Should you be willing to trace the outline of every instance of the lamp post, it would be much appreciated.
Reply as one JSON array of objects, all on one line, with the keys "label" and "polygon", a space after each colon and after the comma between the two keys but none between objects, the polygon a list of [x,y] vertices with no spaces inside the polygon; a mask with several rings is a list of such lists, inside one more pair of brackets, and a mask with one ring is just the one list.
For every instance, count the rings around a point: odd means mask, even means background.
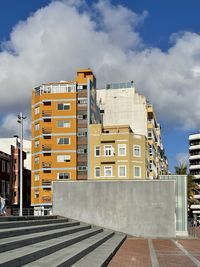
[{"label": "lamp post", "polygon": [[18,114],[18,118],[17,122],[20,123],[20,209],[19,216],[22,216],[23,206],[23,120],[27,118],[26,117],[22,115],[24,114],[21,111],[19,115]]}]

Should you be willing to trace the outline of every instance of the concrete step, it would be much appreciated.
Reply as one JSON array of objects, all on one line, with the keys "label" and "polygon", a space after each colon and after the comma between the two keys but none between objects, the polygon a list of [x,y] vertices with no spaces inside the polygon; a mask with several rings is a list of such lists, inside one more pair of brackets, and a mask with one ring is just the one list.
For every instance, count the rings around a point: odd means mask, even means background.
[{"label": "concrete step", "polygon": [[1,239],[0,240],[0,252],[4,252],[7,251],[26,246],[28,245],[37,243],[54,238],[70,234],[77,232],[83,231],[91,228],[91,226],[82,223],[82,224],[76,226],[68,227],[66,228],[47,231],[43,233],[39,232],[27,235],[23,235],[12,237]]},{"label": "concrete step", "polygon": [[[72,264],[76,262],[89,253],[94,250],[100,245],[110,239],[114,234],[115,233],[109,230],[104,230],[103,232],[99,233],[94,236],[90,237],[72,245],[66,248],[64,248],[48,256],[42,258],[29,264],[25,265],[27,267],[34,267],[57,266],[61,267],[62,266],[72,266]],[[93,267],[93,261],[91,261],[87,267]]]},{"label": "concrete step", "polygon": [[6,229],[0,229],[0,238],[10,237],[14,236],[23,235],[27,235],[32,233],[48,231],[49,230],[55,229],[59,229],[67,227],[75,226],[80,224],[81,223],[75,221],[73,222],[55,223],[50,225],[38,226],[26,227],[12,228],[6,231],[4,230]]},{"label": "concrete step", "polygon": [[[74,244],[97,234],[103,231],[101,228],[96,227],[79,233],[75,233],[44,241],[24,247],[11,250],[6,252],[0,253],[0,266],[5,267],[11,267],[16,266],[14,267],[22,266],[38,259],[46,256],[62,249],[66,247],[70,246]],[[48,266],[52,266],[51,264]]]},{"label": "concrete step", "polygon": [[66,218],[62,218],[58,219],[51,219],[37,220],[33,220],[13,221],[0,222],[0,229],[14,228],[21,227],[27,227],[37,225],[44,225],[49,224],[60,223],[70,221]]},{"label": "concrete step", "polygon": [[125,234],[115,233],[110,239],[106,241],[101,245],[84,257],[82,258],[74,264],[71,266],[76,267],[86,267],[90,266],[95,267],[102,267],[107,266],[110,261],[119,248],[125,240],[126,239],[126,235]]},{"label": "concrete step", "polygon": [[34,220],[39,220],[54,219],[62,218],[62,217],[54,215],[49,215],[51,216],[0,216],[0,222],[13,221],[25,221],[29,220],[27,221]]}]

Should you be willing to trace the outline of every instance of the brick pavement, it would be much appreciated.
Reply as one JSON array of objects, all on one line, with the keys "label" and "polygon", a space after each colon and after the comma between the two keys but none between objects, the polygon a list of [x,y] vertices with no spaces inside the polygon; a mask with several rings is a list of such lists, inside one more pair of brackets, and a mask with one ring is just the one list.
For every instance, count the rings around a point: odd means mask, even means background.
[{"label": "brick pavement", "polygon": [[200,266],[200,239],[181,239],[177,240],[167,239],[155,239],[151,240],[139,238],[128,238],[123,244],[118,251],[111,261],[108,265],[110,267],[195,267]]},{"label": "brick pavement", "polygon": [[128,238],[123,244],[120,248],[116,255],[114,256],[112,260],[109,264],[108,266],[111,267],[133,267],[131,266],[137,267],[141,267],[139,266],[146,267],[152,267],[151,262],[150,253],[148,245],[148,240],[142,239],[138,239]]}]

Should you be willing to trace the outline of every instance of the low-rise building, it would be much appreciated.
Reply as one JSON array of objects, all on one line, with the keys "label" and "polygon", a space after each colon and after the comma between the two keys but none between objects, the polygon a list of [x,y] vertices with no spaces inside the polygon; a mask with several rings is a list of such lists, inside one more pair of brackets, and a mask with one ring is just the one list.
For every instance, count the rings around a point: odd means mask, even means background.
[{"label": "low-rise building", "polygon": [[129,126],[125,125],[102,126],[101,124],[94,124],[89,126],[90,138],[90,150],[89,154],[90,158],[90,165],[89,169],[90,171],[88,179],[144,179],[148,177],[148,155],[147,140],[145,136],[141,135],[135,134]]}]

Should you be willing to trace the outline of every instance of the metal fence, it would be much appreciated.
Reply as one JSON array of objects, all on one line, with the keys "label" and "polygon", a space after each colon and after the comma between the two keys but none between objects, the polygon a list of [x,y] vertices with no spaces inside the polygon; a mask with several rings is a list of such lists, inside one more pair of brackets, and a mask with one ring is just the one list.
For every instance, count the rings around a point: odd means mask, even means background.
[{"label": "metal fence", "polygon": [[[22,213],[23,216],[34,216],[34,208],[23,208]],[[19,216],[20,214],[20,209],[18,208],[12,208],[11,211],[11,215],[15,216]]]}]

